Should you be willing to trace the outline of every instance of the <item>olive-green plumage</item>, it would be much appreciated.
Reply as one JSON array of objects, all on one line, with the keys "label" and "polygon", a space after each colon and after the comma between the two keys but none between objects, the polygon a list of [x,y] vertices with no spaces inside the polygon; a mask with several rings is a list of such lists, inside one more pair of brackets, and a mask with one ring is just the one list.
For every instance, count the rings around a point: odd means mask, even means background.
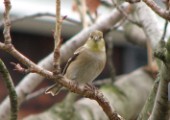
[{"label": "olive-green plumage", "polygon": [[[69,79],[72,80],[76,80],[78,84],[82,85],[87,83],[91,83],[102,71],[105,65],[106,59],[105,46],[105,42],[103,38],[103,34],[101,31],[97,31],[97,30],[93,32],[92,32],[89,37],[85,44],[76,50],[72,58],[69,59],[63,71],[63,75]],[[56,83],[57,84],[55,84],[47,89],[45,93],[48,94],[48,93],[53,95],[53,96],[57,94],[61,88],[62,86]]]}]

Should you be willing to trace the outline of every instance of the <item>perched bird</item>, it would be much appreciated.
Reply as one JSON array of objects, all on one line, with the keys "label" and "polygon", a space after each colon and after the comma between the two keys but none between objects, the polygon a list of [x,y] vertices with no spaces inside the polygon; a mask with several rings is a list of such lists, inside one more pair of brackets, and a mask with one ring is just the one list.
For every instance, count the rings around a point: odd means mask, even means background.
[{"label": "perched bird", "polygon": [[[83,85],[88,83],[89,84],[101,73],[105,65],[106,61],[105,42],[103,38],[103,34],[101,31],[95,30],[97,31],[92,32],[89,37],[85,44],[79,48],[75,51],[73,57],[70,58],[67,63],[63,71],[63,75],[69,79],[71,80],[75,80],[78,84]],[[50,87],[45,91],[46,94],[57,95],[62,86],[60,84],[56,83]]]}]

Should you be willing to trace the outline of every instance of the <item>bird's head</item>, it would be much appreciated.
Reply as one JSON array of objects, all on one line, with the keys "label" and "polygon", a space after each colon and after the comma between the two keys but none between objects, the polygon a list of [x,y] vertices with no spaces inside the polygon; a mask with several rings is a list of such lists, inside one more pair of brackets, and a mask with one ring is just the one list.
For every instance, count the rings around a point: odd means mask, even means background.
[{"label": "bird's head", "polygon": [[103,38],[103,33],[101,31],[95,30],[97,31],[93,31],[90,35],[88,39],[85,44],[85,47],[87,47],[91,49],[91,50],[98,51],[105,51],[105,42]]}]

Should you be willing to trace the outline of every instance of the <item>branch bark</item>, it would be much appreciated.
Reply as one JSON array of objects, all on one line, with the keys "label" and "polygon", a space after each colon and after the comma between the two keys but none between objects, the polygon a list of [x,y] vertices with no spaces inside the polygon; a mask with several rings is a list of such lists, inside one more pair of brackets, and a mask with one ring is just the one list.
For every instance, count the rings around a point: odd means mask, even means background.
[{"label": "branch bark", "polygon": [[136,15],[138,16],[139,20],[139,21],[142,25],[144,31],[146,35],[149,39],[151,42],[152,49],[154,50],[158,44],[161,38],[162,34],[162,33],[159,27],[159,23],[155,15],[151,9],[147,6],[146,5],[144,2],[139,2],[141,3],[137,3],[133,5],[135,9],[135,11],[134,9]]},{"label": "branch bark", "polygon": [[137,120],[148,120],[148,119],[150,116],[151,115],[154,104],[154,101],[156,97],[157,90],[159,83],[160,79],[157,79],[154,83],[152,90],[150,92],[149,96],[146,101],[140,114],[139,115]]},{"label": "branch bark", "polygon": [[167,43],[163,42],[165,41],[160,41],[159,45],[155,51],[154,55],[159,59],[161,60],[161,66],[159,74],[160,82],[158,88],[157,96],[156,97],[155,102],[152,113],[149,119],[150,120],[158,120],[162,119],[166,120],[169,119],[170,114],[169,111],[168,93],[168,84],[170,81],[170,73],[169,75],[170,67],[170,41],[169,39]]},{"label": "branch bark", "polygon": [[0,58],[0,73],[1,73],[4,80],[6,86],[8,90],[10,101],[10,110],[11,108],[10,113],[11,113],[10,117],[10,120],[17,120],[18,107],[17,96],[15,89],[15,87],[13,83],[13,81],[10,75],[10,74],[2,60]]},{"label": "branch bark", "polygon": [[[153,80],[151,76],[142,68],[139,68],[131,73],[118,77],[114,85],[115,85],[121,90],[114,89],[113,85],[109,83],[101,86],[101,89],[100,89],[109,100],[111,102],[111,106],[121,115],[126,119],[128,120],[132,120],[136,118],[141,110],[150,91],[153,84]],[[62,119],[66,120],[69,119],[80,120],[108,120],[107,116],[104,114],[102,110],[95,101],[85,98],[83,98],[79,100],[73,104],[72,100],[66,98],[65,100],[60,103],[54,104],[51,108],[44,112],[39,114],[33,115],[27,116],[29,117],[24,118],[24,120],[42,120],[46,119],[51,120]],[[68,105],[70,102],[71,102],[71,104],[69,108]],[[110,81],[110,78],[107,80],[105,81]]]},{"label": "branch bark", "polygon": [[60,74],[61,73],[60,62],[60,53],[61,41],[60,36],[61,38],[61,24],[62,20],[61,22],[60,7],[60,0],[56,0],[56,20],[55,24],[56,23],[55,27],[54,40],[55,41],[54,44],[54,63],[53,61],[54,69],[54,73],[53,71],[54,75]]},{"label": "branch bark", "polygon": [[143,0],[153,11],[163,18],[169,21],[170,21],[170,11],[162,8],[157,5],[153,0]]},{"label": "branch bark", "polygon": [[11,4],[10,0],[4,0],[5,11],[4,12],[4,31],[3,31],[5,42],[3,43],[7,44],[11,44],[11,42],[10,29],[11,25],[10,19],[9,15],[10,17],[9,13],[11,8]]}]

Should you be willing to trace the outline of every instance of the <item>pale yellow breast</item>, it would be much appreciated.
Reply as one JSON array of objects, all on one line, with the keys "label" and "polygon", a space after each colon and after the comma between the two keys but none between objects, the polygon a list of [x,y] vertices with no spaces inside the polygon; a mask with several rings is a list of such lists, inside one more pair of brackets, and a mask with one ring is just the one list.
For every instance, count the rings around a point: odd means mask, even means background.
[{"label": "pale yellow breast", "polygon": [[[94,51],[86,50],[86,52],[81,52],[78,56],[75,61],[74,61],[68,66],[65,76],[70,79],[78,81],[78,83],[88,83],[93,81],[102,71],[105,65],[106,57],[105,52],[103,51],[98,52]],[[81,60],[80,58],[81,56]]]}]

